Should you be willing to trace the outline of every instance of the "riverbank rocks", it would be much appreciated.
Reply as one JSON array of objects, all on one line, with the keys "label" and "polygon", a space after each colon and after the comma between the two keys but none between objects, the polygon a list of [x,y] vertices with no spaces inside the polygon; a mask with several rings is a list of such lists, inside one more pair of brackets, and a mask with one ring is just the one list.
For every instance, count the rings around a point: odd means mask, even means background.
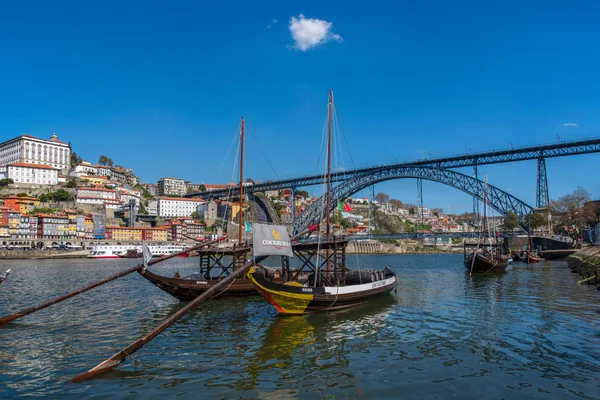
[{"label": "riverbank rocks", "polygon": [[577,273],[583,278],[579,282],[583,284],[594,285],[600,290],[600,246],[590,246],[569,256],[565,260],[573,273]]}]

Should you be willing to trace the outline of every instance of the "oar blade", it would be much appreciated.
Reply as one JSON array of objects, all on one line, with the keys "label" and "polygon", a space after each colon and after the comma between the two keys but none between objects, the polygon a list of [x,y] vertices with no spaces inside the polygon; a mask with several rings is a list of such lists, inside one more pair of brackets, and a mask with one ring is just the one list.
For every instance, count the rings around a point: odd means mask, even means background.
[{"label": "oar blade", "polygon": [[[114,359],[112,358],[105,361],[91,369],[83,373],[78,375],[71,379],[71,382],[77,383],[82,381],[91,379],[98,375],[102,374],[113,369],[117,366],[122,362],[124,358],[120,358]],[[118,356],[118,354],[114,356]]]}]

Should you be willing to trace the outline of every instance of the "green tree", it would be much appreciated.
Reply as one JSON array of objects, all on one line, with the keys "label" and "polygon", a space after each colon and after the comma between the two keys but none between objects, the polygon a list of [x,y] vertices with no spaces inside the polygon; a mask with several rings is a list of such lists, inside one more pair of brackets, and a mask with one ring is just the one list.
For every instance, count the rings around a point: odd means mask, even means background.
[{"label": "green tree", "polygon": [[508,231],[511,231],[515,229],[519,224],[519,220],[518,216],[515,212],[511,211],[510,211],[504,216],[504,220],[503,224],[504,228]]},{"label": "green tree", "polygon": [[53,197],[52,200],[60,202],[63,201],[69,201],[73,199],[70,193],[64,189],[59,189],[53,193]]},{"label": "green tree", "polygon": [[303,196],[301,197],[308,198],[309,196],[309,195],[308,191],[302,190],[297,190],[296,193],[296,195]]},{"label": "green tree", "polygon": [[70,157],[70,165],[72,168],[76,166],[80,163],[82,162],[82,158],[77,155],[77,153],[73,152],[71,152]]},{"label": "green tree", "polygon": [[0,179],[0,187],[5,187],[9,185],[14,183],[14,181],[12,179],[8,178],[3,178],[5,179]]},{"label": "green tree", "polygon": [[28,194],[23,192],[19,193],[18,192],[17,197],[28,197]]},{"label": "green tree", "polygon": [[529,213],[531,214],[527,214],[524,218],[525,222],[530,229],[531,229],[532,233],[539,227],[544,225],[546,221],[543,215],[539,213]]},{"label": "green tree", "polygon": [[567,194],[556,200],[551,201],[550,205],[552,212],[558,223],[555,229],[564,226],[574,229],[574,234],[578,237],[589,222],[594,220],[595,214],[594,208],[591,204],[587,204],[591,199],[591,194],[580,186],[578,186],[573,193]]},{"label": "green tree", "polygon": [[194,219],[199,221],[200,220],[200,216],[198,212],[196,211],[195,211],[191,213],[190,217]]},{"label": "green tree", "polygon": [[98,164],[112,167],[113,165],[113,160],[110,158],[104,155],[102,155],[99,157]]},{"label": "green tree", "polygon": [[68,181],[66,185],[67,188],[75,188],[77,186],[77,182],[73,179],[73,180]]}]

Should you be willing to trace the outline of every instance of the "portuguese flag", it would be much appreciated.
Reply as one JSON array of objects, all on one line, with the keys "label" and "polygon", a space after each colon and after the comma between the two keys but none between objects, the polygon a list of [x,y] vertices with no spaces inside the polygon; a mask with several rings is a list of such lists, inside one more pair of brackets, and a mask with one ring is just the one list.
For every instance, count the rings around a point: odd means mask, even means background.
[{"label": "portuguese flag", "polygon": [[342,202],[338,202],[338,210],[343,211],[352,212],[352,210],[351,206]]}]

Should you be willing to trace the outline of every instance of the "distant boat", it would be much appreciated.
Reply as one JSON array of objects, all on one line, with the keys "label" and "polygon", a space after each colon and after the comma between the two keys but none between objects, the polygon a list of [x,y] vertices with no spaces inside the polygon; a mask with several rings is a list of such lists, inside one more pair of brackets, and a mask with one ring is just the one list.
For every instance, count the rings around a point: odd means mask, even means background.
[{"label": "distant boat", "polygon": [[[87,258],[136,258],[141,257],[142,251],[142,245],[95,245],[88,255]],[[153,256],[156,257],[177,253],[183,251],[186,247],[182,245],[167,244],[165,245],[148,245],[149,249]]]}]

